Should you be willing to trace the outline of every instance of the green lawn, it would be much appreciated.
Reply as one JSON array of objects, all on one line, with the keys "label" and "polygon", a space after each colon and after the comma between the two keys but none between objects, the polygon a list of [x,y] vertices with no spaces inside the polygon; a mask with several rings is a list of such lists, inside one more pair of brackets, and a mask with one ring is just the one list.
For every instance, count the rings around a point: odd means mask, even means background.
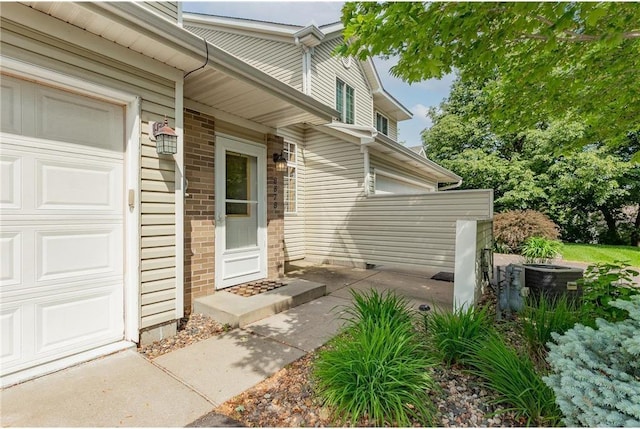
[{"label": "green lawn", "polygon": [[584,244],[571,244],[567,243],[562,245],[561,252],[564,260],[571,261],[578,261],[590,263],[602,262],[607,263],[613,262],[617,260],[622,261],[627,261],[632,267],[640,267],[640,248],[636,247],[626,246],[600,245]]}]

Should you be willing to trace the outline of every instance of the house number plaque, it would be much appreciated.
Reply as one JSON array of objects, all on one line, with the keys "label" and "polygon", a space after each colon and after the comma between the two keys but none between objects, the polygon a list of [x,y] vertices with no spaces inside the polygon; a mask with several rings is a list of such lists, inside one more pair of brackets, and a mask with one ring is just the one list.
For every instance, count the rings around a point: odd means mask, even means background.
[{"label": "house number plaque", "polygon": [[273,199],[274,197],[273,208],[276,209],[277,209],[278,205],[277,201],[278,193],[278,181],[277,177],[274,177],[273,180]]}]

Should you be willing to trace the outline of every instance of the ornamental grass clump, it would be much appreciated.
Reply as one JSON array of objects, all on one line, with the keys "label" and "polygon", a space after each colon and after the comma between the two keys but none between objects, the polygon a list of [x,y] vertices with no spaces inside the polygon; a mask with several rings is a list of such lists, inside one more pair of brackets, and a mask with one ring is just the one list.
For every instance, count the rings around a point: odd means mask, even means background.
[{"label": "ornamental grass clump", "polygon": [[482,340],[469,345],[468,357],[464,360],[470,368],[470,372],[482,378],[486,386],[499,394],[493,403],[502,405],[506,407],[505,411],[513,411],[517,417],[522,417],[526,419],[528,425],[543,426],[556,425],[560,422],[561,414],[559,409],[555,402],[554,392],[543,381],[530,357],[525,354],[520,354],[506,343],[498,334],[490,334]]},{"label": "ornamental grass clump", "polygon": [[314,377],[316,384],[316,392],[340,422],[350,421],[353,426],[367,420],[378,426],[412,426],[415,421],[422,425],[431,425],[434,411],[428,393],[434,383],[426,371],[432,363],[420,342],[413,324],[414,317],[405,300],[392,293],[380,293],[373,291],[368,293],[353,292],[354,304],[347,311],[347,326],[344,334],[336,338],[329,348],[320,352],[314,366]]},{"label": "ornamental grass clump", "polygon": [[544,359],[546,355],[546,345],[552,338],[552,333],[562,334],[579,322],[583,319],[582,313],[578,304],[572,302],[565,294],[557,297],[551,297],[544,295],[537,297],[530,296],[526,304],[519,314],[519,319],[523,337],[527,342],[532,357],[540,363],[544,363]]},{"label": "ornamental grass clump", "polygon": [[548,361],[553,373],[544,378],[545,383],[553,389],[557,398],[557,402],[564,415],[564,423],[568,426],[605,427],[640,427],[640,295],[635,295],[626,300],[618,299],[609,304],[628,313],[629,318],[615,323],[601,318],[596,321],[597,329],[579,324],[562,335],[553,334],[554,343],[549,344]]},{"label": "ornamental grass clump", "polygon": [[441,361],[448,365],[454,364],[463,361],[469,344],[482,339],[492,331],[492,322],[486,307],[478,307],[466,306],[458,308],[452,312],[437,309],[424,315],[424,328],[426,336],[426,341],[435,356],[439,357]]}]

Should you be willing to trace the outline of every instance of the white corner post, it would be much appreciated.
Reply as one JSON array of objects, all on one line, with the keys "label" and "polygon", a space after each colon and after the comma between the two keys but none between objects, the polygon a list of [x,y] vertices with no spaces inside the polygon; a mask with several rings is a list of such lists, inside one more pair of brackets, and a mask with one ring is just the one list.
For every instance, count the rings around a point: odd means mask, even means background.
[{"label": "white corner post", "polygon": [[184,163],[184,155],[185,151],[184,142],[184,126],[183,111],[184,81],[180,78],[176,80],[175,93],[175,130],[178,136],[178,152],[175,156],[175,241],[176,266],[175,271],[176,278],[175,315],[176,319],[181,319],[184,315],[184,201],[185,197],[184,180],[185,176]]},{"label": "white corner post", "polygon": [[477,280],[478,270],[476,265],[479,263],[477,256],[477,221],[473,220],[456,220],[455,262],[454,287],[454,310],[471,306],[475,304],[478,283]]},{"label": "white corner post", "polygon": [[373,137],[365,137],[361,139],[361,152],[363,155],[363,169],[364,175],[363,179],[364,195],[368,197],[370,195],[371,183],[370,162],[369,147],[367,147],[375,141]]}]

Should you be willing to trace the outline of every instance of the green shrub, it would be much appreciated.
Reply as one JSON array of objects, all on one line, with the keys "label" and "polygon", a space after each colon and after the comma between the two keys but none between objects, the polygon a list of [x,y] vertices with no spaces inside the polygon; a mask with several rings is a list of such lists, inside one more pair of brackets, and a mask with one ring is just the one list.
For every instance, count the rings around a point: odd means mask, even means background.
[{"label": "green shrub", "polygon": [[543,237],[529,237],[522,246],[521,250],[521,254],[525,259],[526,263],[546,263],[560,255],[561,242],[554,240],[550,240]]},{"label": "green shrub", "polygon": [[473,368],[469,371],[482,378],[487,387],[500,394],[494,403],[505,405],[508,411],[514,411],[517,416],[527,418],[527,425],[545,426],[559,423],[561,416],[560,411],[555,403],[555,397],[553,392],[543,381],[531,359],[525,354],[520,354],[514,349],[508,346],[499,335],[492,334],[486,337],[481,341],[470,344],[466,361]]},{"label": "green shrub", "polygon": [[595,328],[595,320],[599,317],[612,322],[624,320],[628,317],[626,310],[609,304],[615,299],[629,300],[632,296],[640,294],[640,289],[632,282],[632,277],[638,275],[637,271],[630,269],[628,264],[617,261],[613,263],[600,263],[587,267],[583,279],[579,280],[583,287],[583,310],[590,317],[591,321],[585,323]]},{"label": "green shrub", "polygon": [[582,320],[582,312],[564,295],[554,298],[543,295],[539,297],[529,297],[526,304],[519,314],[519,319],[523,336],[527,343],[532,356],[540,361],[544,361],[546,354],[546,344],[552,340],[552,333],[562,334]]},{"label": "green shrub", "polygon": [[640,427],[640,334],[640,295],[635,295],[628,300],[616,300],[610,304],[628,313],[630,318],[616,323],[609,322],[603,319],[597,319],[598,330],[578,324],[563,335],[553,334],[554,342],[549,348],[548,361],[552,369],[552,374],[544,378],[545,383],[553,389],[556,395],[558,404],[564,415],[564,422],[567,426],[606,427]]},{"label": "green shrub", "polygon": [[368,419],[378,426],[390,425],[411,426],[415,420],[424,425],[431,425],[434,410],[427,392],[434,386],[427,370],[432,363],[418,337],[413,324],[414,320],[405,300],[392,293],[380,294],[374,291],[366,294],[353,293],[354,305],[348,309],[348,326],[345,334],[336,338],[331,347],[319,353],[313,370],[317,393],[338,419],[355,425],[364,419]]},{"label": "green shrub", "polygon": [[477,308],[467,306],[451,312],[436,309],[424,315],[424,328],[426,335],[426,339],[434,355],[438,357],[448,365],[462,361],[469,343],[484,337],[491,331],[492,323],[486,307]]},{"label": "green shrub", "polygon": [[347,326],[352,326],[361,325],[371,321],[380,323],[384,323],[391,326],[401,326],[409,329],[415,319],[415,313],[410,307],[407,299],[391,291],[386,291],[381,293],[373,289],[371,291],[363,293],[351,290],[352,300],[352,305],[345,308],[345,312],[343,317],[347,322]]},{"label": "green shrub", "polygon": [[493,227],[495,247],[503,252],[510,253],[519,253],[524,242],[530,237],[542,237],[551,240],[557,240],[559,236],[559,231],[558,226],[543,213],[531,210],[522,211],[520,210],[515,210],[496,214],[494,217]]}]

